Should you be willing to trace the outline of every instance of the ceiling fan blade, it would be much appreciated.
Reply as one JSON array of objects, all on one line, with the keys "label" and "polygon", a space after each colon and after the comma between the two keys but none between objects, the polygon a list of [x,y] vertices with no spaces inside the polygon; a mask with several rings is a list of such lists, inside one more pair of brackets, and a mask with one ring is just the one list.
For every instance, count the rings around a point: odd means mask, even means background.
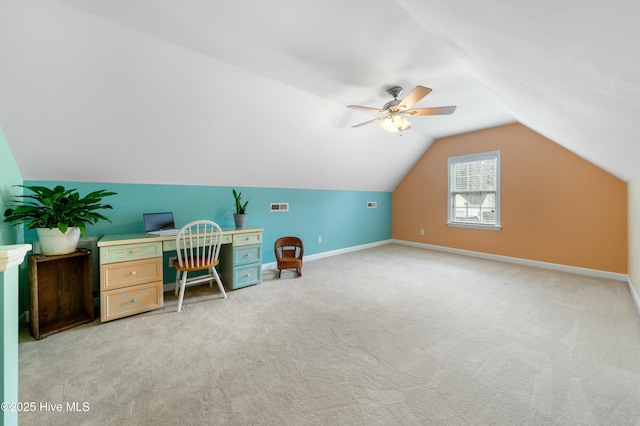
[{"label": "ceiling fan blade", "polygon": [[437,115],[441,115],[452,114],[456,110],[456,106],[448,106],[446,107],[420,108],[404,111],[404,114],[412,116],[422,116]]},{"label": "ceiling fan blade", "polygon": [[421,86],[416,86],[400,103],[398,106],[400,107],[402,106],[408,109],[410,108],[430,93],[432,89]]},{"label": "ceiling fan blade", "polygon": [[346,108],[358,109],[371,112],[380,113],[387,113],[387,111],[376,108],[362,106],[354,105],[350,105]]},{"label": "ceiling fan blade", "polygon": [[352,128],[356,128],[359,127],[376,122],[387,118],[387,116],[383,116],[376,118],[359,124],[353,125]]}]

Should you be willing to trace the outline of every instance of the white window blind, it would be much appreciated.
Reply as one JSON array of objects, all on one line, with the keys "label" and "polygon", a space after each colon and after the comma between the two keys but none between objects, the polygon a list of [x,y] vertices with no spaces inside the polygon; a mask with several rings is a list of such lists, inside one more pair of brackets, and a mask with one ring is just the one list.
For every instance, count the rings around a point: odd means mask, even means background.
[{"label": "white window blind", "polygon": [[459,225],[500,227],[500,151],[494,151],[485,153],[475,154],[449,158],[449,213],[448,224]]}]

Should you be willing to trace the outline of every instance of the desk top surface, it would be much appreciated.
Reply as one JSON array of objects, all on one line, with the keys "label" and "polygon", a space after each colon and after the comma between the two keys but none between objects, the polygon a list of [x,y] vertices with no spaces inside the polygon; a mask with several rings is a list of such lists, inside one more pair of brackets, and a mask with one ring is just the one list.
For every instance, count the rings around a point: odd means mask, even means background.
[{"label": "desk top surface", "polygon": [[[148,235],[143,232],[139,232],[135,233],[105,234],[98,242],[98,247],[126,244],[143,243],[170,241],[176,239],[176,235],[168,235],[164,236],[152,235]],[[249,227],[241,229],[238,229],[234,227],[222,227],[222,235],[228,235],[248,233],[258,232],[262,232],[264,228],[258,227]]]}]

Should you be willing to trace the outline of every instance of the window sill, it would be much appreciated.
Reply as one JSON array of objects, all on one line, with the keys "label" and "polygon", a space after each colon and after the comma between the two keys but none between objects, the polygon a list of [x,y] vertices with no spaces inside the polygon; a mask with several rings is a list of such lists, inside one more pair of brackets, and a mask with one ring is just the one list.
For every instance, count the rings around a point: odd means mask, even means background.
[{"label": "window sill", "polygon": [[472,223],[451,222],[447,222],[447,225],[453,227],[469,228],[482,229],[499,231],[502,227],[499,225],[491,225]]}]

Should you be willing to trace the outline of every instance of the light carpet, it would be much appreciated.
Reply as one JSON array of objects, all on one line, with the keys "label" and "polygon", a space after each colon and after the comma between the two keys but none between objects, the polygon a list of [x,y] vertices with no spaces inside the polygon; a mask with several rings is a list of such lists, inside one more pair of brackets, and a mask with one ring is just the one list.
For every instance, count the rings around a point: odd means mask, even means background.
[{"label": "light carpet", "polygon": [[[174,312],[175,300],[168,296],[166,309],[102,324],[97,321],[36,341],[22,335],[19,350],[19,401],[63,403],[63,412],[38,411],[19,413],[20,424],[73,425],[169,424],[311,425],[640,425],[640,321],[625,283],[391,244],[305,263],[301,279],[286,271],[281,279],[267,277],[262,284],[228,293],[228,300],[202,294],[202,285],[186,300],[181,313]],[[66,411],[69,402],[87,411]]]}]

